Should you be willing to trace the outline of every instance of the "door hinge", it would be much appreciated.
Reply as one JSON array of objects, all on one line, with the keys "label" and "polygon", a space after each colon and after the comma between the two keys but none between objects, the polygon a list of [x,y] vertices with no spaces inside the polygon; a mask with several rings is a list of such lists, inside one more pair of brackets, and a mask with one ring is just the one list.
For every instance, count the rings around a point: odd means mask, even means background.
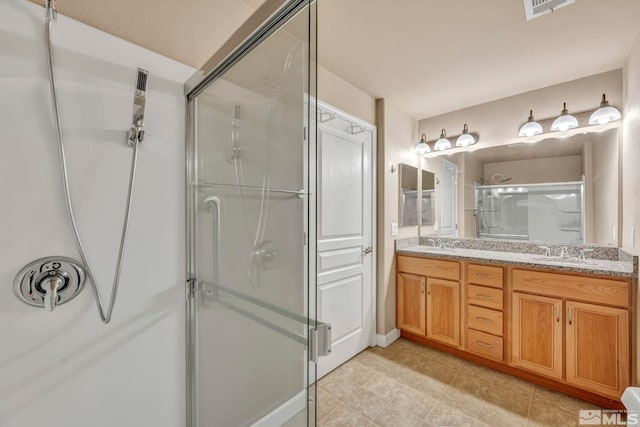
[{"label": "door hinge", "polygon": [[317,364],[319,357],[327,356],[331,354],[331,324],[318,321],[316,328],[310,328],[310,360]]},{"label": "door hinge", "polygon": [[198,284],[197,279],[193,278],[188,278],[185,283],[186,287],[185,297],[187,301],[191,300],[192,297],[196,294],[197,286]]}]

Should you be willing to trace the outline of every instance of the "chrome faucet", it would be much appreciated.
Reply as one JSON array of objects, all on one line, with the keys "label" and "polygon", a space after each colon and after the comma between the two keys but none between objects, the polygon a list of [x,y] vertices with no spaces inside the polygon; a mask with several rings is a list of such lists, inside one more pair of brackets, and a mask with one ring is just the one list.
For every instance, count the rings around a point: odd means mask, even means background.
[{"label": "chrome faucet", "polygon": [[441,249],[445,246],[443,246],[443,241],[441,239],[437,239],[435,248],[436,247],[440,249]]},{"label": "chrome faucet", "polygon": [[588,253],[594,252],[594,249],[588,248],[582,248],[580,249],[579,258],[581,260],[585,260],[586,258],[586,256],[584,256]]},{"label": "chrome faucet", "polygon": [[548,246],[544,246],[540,245],[542,246],[538,246],[538,248],[545,251],[544,257],[550,257],[551,255],[551,250]]},{"label": "chrome faucet", "polygon": [[456,249],[456,245],[460,245],[460,241],[456,240],[451,243],[451,247],[454,251]]},{"label": "chrome faucet", "polygon": [[436,248],[436,243],[434,239],[427,239],[427,242],[431,244],[434,249]]},{"label": "chrome faucet", "polygon": [[568,247],[564,246],[561,249],[560,254],[560,258],[565,259],[569,258],[569,251]]}]

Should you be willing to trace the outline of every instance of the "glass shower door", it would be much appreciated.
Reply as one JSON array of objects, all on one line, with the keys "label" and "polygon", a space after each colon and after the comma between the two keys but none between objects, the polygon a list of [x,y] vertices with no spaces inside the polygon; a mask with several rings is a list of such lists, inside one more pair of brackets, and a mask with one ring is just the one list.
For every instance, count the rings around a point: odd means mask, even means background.
[{"label": "glass shower door", "polygon": [[189,273],[190,279],[189,306],[189,422],[191,426],[298,426],[315,425],[315,367],[309,350],[315,315],[315,296],[309,292],[309,280],[315,273],[309,271],[309,211],[310,201],[309,174],[315,172],[310,162],[310,153],[315,153],[315,121],[309,114],[311,100],[315,100],[315,15],[309,2],[299,2],[300,7],[267,36],[250,48],[194,96],[188,98],[192,139],[188,152],[189,160]]}]

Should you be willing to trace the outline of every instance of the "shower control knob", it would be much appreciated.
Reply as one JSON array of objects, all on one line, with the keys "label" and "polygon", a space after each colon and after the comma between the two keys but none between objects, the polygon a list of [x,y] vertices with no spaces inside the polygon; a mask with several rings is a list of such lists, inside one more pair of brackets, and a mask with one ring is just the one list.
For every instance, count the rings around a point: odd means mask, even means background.
[{"label": "shower control knob", "polygon": [[53,311],[57,306],[66,302],[77,296],[84,287],[85,281],[85,271],[81,264],[70,258],[55,256],[35,260],[23,268],[14,279],[14,294],[24,303],[36,307],[43,308],[48,311]]}]

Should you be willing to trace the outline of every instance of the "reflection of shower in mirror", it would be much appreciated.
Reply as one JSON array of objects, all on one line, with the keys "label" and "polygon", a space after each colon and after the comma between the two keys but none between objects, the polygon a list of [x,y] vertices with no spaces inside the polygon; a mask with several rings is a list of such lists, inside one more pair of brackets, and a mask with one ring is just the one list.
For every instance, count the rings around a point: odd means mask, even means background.
[{"label": "reflection of shower in mirror", "polygon": [[492,175],[489,181],[489,185],[499,183],[504,183],[512,180],[512,178],[510,177],[505,177],[505,175],[500,173],[499,173]]}]

